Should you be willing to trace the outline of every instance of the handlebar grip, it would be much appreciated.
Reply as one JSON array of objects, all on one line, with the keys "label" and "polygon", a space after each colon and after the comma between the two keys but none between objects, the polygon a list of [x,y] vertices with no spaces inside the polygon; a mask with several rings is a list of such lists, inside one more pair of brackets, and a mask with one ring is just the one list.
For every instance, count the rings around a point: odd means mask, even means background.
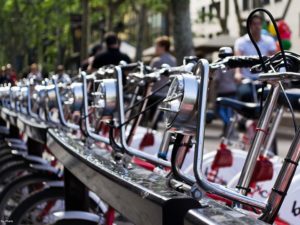
[{"label": "handlebar grip", "polygon": [[193,69],[196,63],[197,62],[189,62],[188,64],[175,67],[164,68],[160,70],[160,74],[167,76],[169,76],[175,73],[182,72],[192,72]]},{"label": "handlebar grip", "polygon": [[[227,64],[225,65],[231,68],[236,68],[251,67],[256,65],[261,64],[261,61],[259,57],[252,56],[254,57],[233,56],[232,58],[231,56],[225,64]],[[264,57],[264,60],[268,58],[266,57]]]},{"label": "handlebar grip", "polygon": [[[231,56],[227,57],[214,63],[210,64],[210,68],[213,69],[218,69],[223,67],[221,66],[224,66],[231,69],[238,68],[244,68],[261,65],[262,62],[261,61],[259,57],[255,56]],[[269,57],[264,56],[263,59],[264,61],[268,59]]]},{"label": "handlebar grip", "polygon": [[126,65],[122,65],[120,66],[122,71],[123,72],[127,72],[131,71],[136,68],[140,66],[142,64],[138,62],[134,63],[131,63]]}]

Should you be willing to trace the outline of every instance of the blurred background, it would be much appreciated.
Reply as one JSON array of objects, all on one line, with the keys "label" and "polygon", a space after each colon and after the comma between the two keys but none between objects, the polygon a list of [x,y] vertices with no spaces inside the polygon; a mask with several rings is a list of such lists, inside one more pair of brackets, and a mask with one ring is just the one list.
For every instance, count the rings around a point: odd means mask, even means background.
[{"label": "blurred background", "polygon": [[[291,50],[297,52],[300,40],[300,9],[297,5],[299,1],[285,0],[171,0],[66,0],[62,1],[50,0],[0,0],[0,66],[10,63],[17,73],[19,77],[28,72],[28,66],[36,62],[45,74],[55,70],[56,65],[63,64],[70,74],[76,73],[81,64],[92,52],[93,47],[102,43],[105,32],[114,31],[122,41],[120,49],[131,57],[132,61],[141,60],[149,62],[156,52],[153,44],[156,37],[163,35],[170,36],[173,44],[171,49],[179,63],[185,55],[195,55],[211,59],[221,46],[233,46],[235,39],[245,33],[245,21],[250,11],[257,7],[264,7],[270,10],[277,20],[284,20],[293,32],[289,43]],[[270,31],[266,24],[266,30]]]}]

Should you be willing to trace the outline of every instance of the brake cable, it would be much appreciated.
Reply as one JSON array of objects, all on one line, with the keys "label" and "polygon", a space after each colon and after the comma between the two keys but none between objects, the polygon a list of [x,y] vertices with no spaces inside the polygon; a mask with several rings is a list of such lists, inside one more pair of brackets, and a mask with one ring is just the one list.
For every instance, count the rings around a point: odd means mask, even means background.
[{"label": "brake cable", "polygon": [[[257,8],[251,12],[247,19],[247,32],[251,41],[255,48],[262,63],[262,68],[265,73],[268,72],[265,61],[264,61],[260,50],[251,33],[250,29],[250,25],[251,19],[254,14],[258,12],[262,12],[266,13],[269,17],[275,29],[277,38],[279,43],[280,49],[281,54],[284,62],[284,65],[287,71],[287,62],[284,50],[283,49],[281,38],[279,34],[278,28],[275,20],[271,13],[267,10],[262,8]],[[263,103],[263,94],[267,83],[265,82],[263,82],[262,87],[262,92],[260,102],[260,110],[262,113]],[[272,64],[270,61],[270,65]]]},{"label": "brake cable", "polygon": [[165,84],[153,91],[152,91],[150,95],[144,97],[140,100],[134,104],[130,107],[125,110],[125,112],[126,112],[132,109],[142,103],[147,99],[152,96],[152,95],[157,93],[167,86],[172,82],[170,81],[166,82]]},{"label": "brake cable", "polygon": [[[130,123],[130,121],[134,119],[140,115],[141,114],[143,114],[148,111],[154,106],[157,105],[162,102],[165,98],[166,97],[163,97],[161,98],[145,108],[145,109],[134,115],[127,119],[128,120],[118,126],[117,128],[120,128],[125,125]],[[149,96],[151,96],[150,94]]]}]

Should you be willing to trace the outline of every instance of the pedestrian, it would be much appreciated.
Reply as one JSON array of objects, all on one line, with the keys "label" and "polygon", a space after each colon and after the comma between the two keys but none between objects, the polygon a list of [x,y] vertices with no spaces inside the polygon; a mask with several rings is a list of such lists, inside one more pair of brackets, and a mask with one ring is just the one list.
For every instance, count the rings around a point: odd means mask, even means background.
[{"label": "pedestrian", "polygon": [[3,66],[1,67],[0,76],[0,84],[4,84],[7,83],[6,75],[5,70],[6,70],[5,66]]},{"label": "pedestrian", "polygon": [[169,37],[165,36],[160,36],[162,37],[158,37],[155,42],[155,53],[156,57],[153,58],[150,63],[150,66],[156,68],[161,68],[163,64],[166,64],[172,67],[176,66],[177,65],[175,57],[171,55],[170,50],[171,43]]},{"label": "pedestrian", "polygon": [[[263,56],[266,56],[274,54],[276,50],[276,44],[273,38],[267,35],[262,34],[262,24],[263,20],[261,16],[256,14],[251,18],[250,25],[250,29],[251,33]],[[254,95],[253,90],[257,91],[253,87],[253,83],[243,84],[243,79],[249,79],[250,81],[254,81],[258,79],[258,74],[252,73],[250,72],[249,68],[238,68],[235,72],[235,78],[240,84],[237,91],[239,100],[243,101],[252,102],[254,101]],[[250,39],[248,34],[247,34],[237,39],[234,47],[235,51],[235,55],[240,56],[256,56],[257,52],[253,44]]]},{"label": "pedestrian", "polygon": [[[155,54],[156,56],[151,60],[150,65],[151,67],[159,69],[164,65],[168,66],[173,67],[177,65],[176,59],[170,52],[171,42],[169,37],[165,36],[159,36],[155,41]],[[150,114],[151,119],[152,119],[153,129],[156,129],[159,121],[161,121],[163,113],[160,111],[158,112],[156,107],[154,107],[150,110]],[[166,97],[168,91],[168,87],[166,85],[165,87],[155,94],[149,99],[149,105],[164,97]],[[169,77],[165,76],[166,75],[161,75],[159,80],[155,83],[153,87],[153,91],[165,85],[169,81]]]},{"label": "pedestrian", "polygon": [[42,75],[39,69],[37,64],[35,63],[34,63],[30,65],[30,71],[28,75],[27,74],[27,79],[34,79],[38,81],[41,81],[42,79]]},{"label": "pedestrian", "polygon": [[7,64],[5,69],[5,73],[6,79],[10,84],[11,82],[11,85],[15,85],[16,81],[17,81],[17,77],[16,73],[11,64]]},{"label": "pedestrian", "polygon": [[70,76],[66,73],[65,74],[64,66],[62,65],[58,65],[56,71],[57,84],[58,83],[63,83],[70,84],[71,82]]},{"label": "pedestrian", "polygon": [[[216,90],[217,97],[222,97],[231,98],[235,99],[236,97],[237,85],[235,79],[235,71],[234,69],[230,69],[226,71],[221,70],[223,69],[219,69],[214,72],[214,90]],[[221,105],[217,104],[216,105],[216,110],[219,116],[223,122],[223,133],[220,135],[222,136],[226,135],[230,124],[230,120],[233,115],[233,110],[229,107],[225,107]]]},{"label": "pedestrian", "polygon": [[92,49],[91,53],[88,58],[84,60],[81,66],[81,70],[84,71],[86,71],[89,75],[92,71],[93,73],[93,67],[92,69],[93,62],[95,58],[96,55],[100,54],[103,50],[102,44],[96,44]]},{"label": "pedestrian", "polygon": [[92,69],[94,69],[94,70],[106,65],[118,65],[121,61],[125,61],[126,63],[130,63],[131,61],[128,55],[124,54],[125,53],[120,52],[119,48],[120,46],[120,41],[115,33],[110,32],[105,35],[106,51],[103,52],[96,55],[92,64]]}]

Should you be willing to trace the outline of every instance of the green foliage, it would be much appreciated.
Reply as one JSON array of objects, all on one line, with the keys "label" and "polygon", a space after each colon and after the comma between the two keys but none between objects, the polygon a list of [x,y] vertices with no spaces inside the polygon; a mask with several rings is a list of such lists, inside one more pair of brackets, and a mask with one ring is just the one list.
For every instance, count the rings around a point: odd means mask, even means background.
[{"label": "green foliage", "polygon": [[[55,65],[59,54],[59,46],[67,50],[64,53],[66,58],[72,54],[72,41],[70,29],[70,14],[74,13],[78,14],[82,13],[81,0],[0,0],[0,65],[9,62],[14,63],[17,56],[22,56],[24,60],[24,65],[26,67],[29,51],[33,49],[37,53],[38,59],[38,63],[44,64],[45,63]],[[99,40],[100,32],[99,27],[100,21],[103,21],[106,31],[120,22],[129,23],[124,25],[124,29],[137,24],[138,21],[133,22],[123,20],[127,15],[138,14],[141,5],[147,6],[147,10],[155,12],[162,12],[168,10],[169,0],[89,0],[90,12],[89,16],[90,22],[96,30],[92,31],[90,43]],[[133,28],[130,32],[137,32]],[[134,37],[134,34],[127,36]]]},{"label": "green foliage", "polygon": [[[0,18],[2,22],[1,28],[0,43],[5,47],[2,49],[2,55],[4,55],[7,61],[13,61],[17,55],[26,55],[30,49],[38,49],[38,58],[41,64],[48,56],[55,58],[53,55],[57,54],[58,48],[57,50],[58,43],[65,46],[70,45],[69,41],[70,29],[70,18],[69,16],[71,12],[78,12],[80,8],[79,2],[75,0],[66,0],[62,1],[48,0],[0,0]],[[52,43],[51,47],[43,43]],[[2,63],[4,63],[2,58]]]}]

